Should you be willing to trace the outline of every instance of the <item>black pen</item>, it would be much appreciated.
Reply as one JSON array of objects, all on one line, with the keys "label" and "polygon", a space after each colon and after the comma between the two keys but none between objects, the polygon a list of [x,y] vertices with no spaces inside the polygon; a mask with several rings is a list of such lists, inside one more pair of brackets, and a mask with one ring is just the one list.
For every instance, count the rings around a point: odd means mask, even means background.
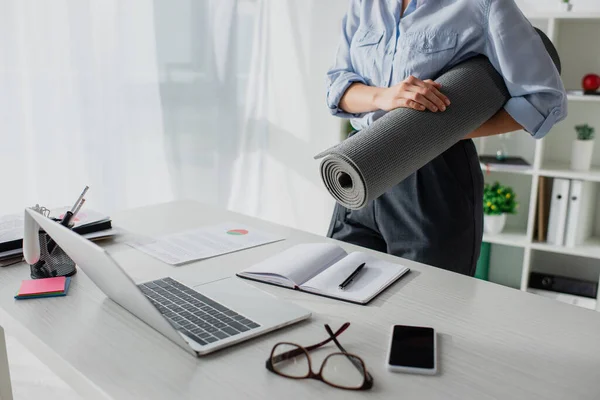
[{"label": "black pen", "polygon": [[356,277],[364,267],[366,263],[362,263],[362,264],[358,266],[354,272],[339,285],[339,289],[345,289]]},{"label": "black pen", "polygon": [[[75,217],[78,213],[85,202],[85,198],[81,199],[78,199],[77,206],[71,211],[66,211],[60,223],[63,226],[70,229],[71,228],[70,223]],[[56,246],[56,243],[51,237],[48,243],[47,248],[48,254],[51,254]],[[86,189],[87,191],[87,186]]]}]

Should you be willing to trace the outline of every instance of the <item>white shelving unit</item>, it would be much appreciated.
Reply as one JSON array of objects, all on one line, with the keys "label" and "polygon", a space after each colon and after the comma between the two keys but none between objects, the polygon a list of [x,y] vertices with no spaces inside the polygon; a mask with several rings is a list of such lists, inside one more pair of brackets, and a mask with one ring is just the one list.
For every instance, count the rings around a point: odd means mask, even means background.
[{"label": "white shelving unit", "polygon": [[557,11],[546,12],[542,11],[541,12],[535,11],[525,11],[525,15],[531,20],[543,19],[548,20],[573,20],[571,19],[580,20],[596,20],[600,19],[600,12],[579,12],[573,11],[569,12]]},{"label": "white shelving unit", "polygon": [[[569,163],[572,142],[575,138],[574,126],[583,123],[590,123],[600,135],[600,96],[586,96],[571,91],[579,90],[582,77],[587,73],[600,73],[600,5],[598,12],[524,12],[533,24],[545,32],[558,49],[562,63],[562,77],[569,94],[569,115],[566,120],[556,125],[546,137],[540,140],[533,140],[524,132],[510,134],[505,137],[480,138],[476,142],[479,152],[493,155],[502,142],[510,154],[523,157],[532,164],[532,168],[525,170],[507,170],[500,168],[482,168],[488,182],[497,180],[514,188],[519,198],[521,208],[516,216],[509,216],[506,230],[498,235],[484,235],[484,242],[492,243],[493,258],[498,265],[491,263],[490,268],[506,269],[507,273],[520,274],[520,276],[502,277],[501,281],[508,282],[524,291],[528,290],[528,279],[531,271],[544,271],[545,263],[551,263],[553,257],[560,260],[560,265],[552,265],[548,270],[577,278],[594,276],[597,281],[600,272],[600,204],[596,210],[595,236],[582,245],[573,248],[537,242],[534,238],[536,220],[539,177],[576,179],[600,182],[600,144],[595,147],[593,167],[590,171],[580,172],[569,170]],[[490,277],[502,275],[497,269]],[[578,273],[579,264],[585,272]],[[516,265],[522,263],[520,271]],[[583,37],[589,38],[582,42]]]},{"label": "white shelving unit", "polygon": [[600,103],[600,96],[589,96],[572,94],[568,94],[568,100],[572,102],[589,102],[593,103],[595,102]]}]

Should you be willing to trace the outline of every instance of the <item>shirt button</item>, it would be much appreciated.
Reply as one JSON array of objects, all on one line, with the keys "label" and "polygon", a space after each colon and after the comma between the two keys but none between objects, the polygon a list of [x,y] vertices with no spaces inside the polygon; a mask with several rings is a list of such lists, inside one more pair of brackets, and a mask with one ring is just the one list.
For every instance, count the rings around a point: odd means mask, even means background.
[{"label": "shirt button", "polygon": [[558,115],[559,114],[559,110],[555,110],[551,113],[554,115]]}]

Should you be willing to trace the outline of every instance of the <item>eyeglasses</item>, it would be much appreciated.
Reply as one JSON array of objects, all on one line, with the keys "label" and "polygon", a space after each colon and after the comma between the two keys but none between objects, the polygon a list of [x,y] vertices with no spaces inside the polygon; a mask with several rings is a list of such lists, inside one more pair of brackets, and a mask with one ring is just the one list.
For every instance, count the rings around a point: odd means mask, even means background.
[{"label": "eyeglasses", "polygon": [[[334,334],[329,325],[325,324],[325,328],[330,337],[324,341],[306,348],[295,343],[283,342],[277,343],[273,348],[270,356],[266,363],[266,368],[270,371],[283,377],[295,379],[316,379],[337,388],[352,390],[367,390],[373,387],[373,379],[366,369],[364,361],[359,357],[346,351],[336,338],[349,327],[350,323],[346,322]],[[323,346],[332,340],[341,351],[328,355],[324,360],[318,373],[313,372],[309,352]]]}]

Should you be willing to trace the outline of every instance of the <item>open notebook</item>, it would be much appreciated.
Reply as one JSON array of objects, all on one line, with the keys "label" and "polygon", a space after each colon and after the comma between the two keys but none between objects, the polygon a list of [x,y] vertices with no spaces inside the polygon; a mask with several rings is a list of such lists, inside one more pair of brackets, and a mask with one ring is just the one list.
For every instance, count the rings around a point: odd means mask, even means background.
[{"label": "open notebook", "polygon": [[[410,269],[401,265],[381,260],[369,254],[360,252],[347,253],[338,245],[326,243],[296,245],[249,268],[237,274],[240,277],[254,280],[333,298],[365,305]],[[343,290],[338,287],[362,262],[366,264],[359,274],[348,287]]]}]

